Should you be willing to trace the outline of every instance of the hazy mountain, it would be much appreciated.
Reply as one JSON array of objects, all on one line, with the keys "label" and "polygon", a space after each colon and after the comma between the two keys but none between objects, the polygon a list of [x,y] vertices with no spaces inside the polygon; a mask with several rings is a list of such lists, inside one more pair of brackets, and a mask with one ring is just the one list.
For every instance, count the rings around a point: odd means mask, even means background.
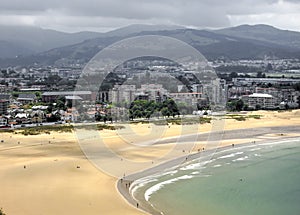
[{"label": "hazy mountain", "polygon": [[[4,66],[11,65],[31,65],[34,63],[51,65],[56,64],[62,65],[72,63],[86,63],[99,51],[103,48],[115,42],[132,36],[153,35],[161,35],[173,37],[186,42],[201,52],[206,58],[211,59],[223,58],[234,59],[262,59],[267,56],[274,58],[300,58],[300,48],[297,44],[300,40],[300,33],[281,30],[266,25],[250,26],[244,25],[233,28],[229,28],[215,31],[189,29],[153,30],[153,25],[149,31],[143,31],[144,27],[140,29],[136,26],[131,26],[103,34],[98,38],[86,40],[80,43],[68,46],[57,48],[31,56],[15,58],[10,60],[0,61],[0,65]],[[289,40],[288,38],[294,38]]]},{"label": "hazy mountain", "polygon": [[182,29],[180,30],[159,32],[158,34],[177,38],[189,44],[194,47],[209,59],[214,59],[218,58],[223,57],[231,59],[261,59],[266,56],[282,58],[285,57],[300,57],[300,49],[291,45],[282,45],[282,43],[278,43],[268,42],[264,39],[264,40],[249,38],[238,37],[234,34],[230,35],[226,35],[211,31],[204,30]]},{"label": "hazy mountain", "polygon": [[184,27],[172,25],[152,25],[138,24],[134,24],[132,25],[131,25],[114,30],[103,34],[103,36],[108,37],[116,36],[118,37],[122,37],[136,33],[147,31],[149,32],[165,30],[170,30],[183,29]]},{"label": "hazy mountain", "polygon": [[223,29],[215,31],[216,33],[243,38],[246,38],[258,40],[265,41],[269,43],[272,42],[272,43],[290,47],[295,48],[300,48],[300,33],[298,32],[286,30],[281,30],[276,28],[272,26],[264,25],[260,24],[262,25],[243,25],[235,27]]},{"label": "hazy mountain", "polygon": [[98,37],[102,34],[98,33],[92,32],[67,33],[44,29],[35,27],[13,26],[0,26],[0,58],[6,58],[11,57],[31,55],[52,49],[73,44],[79,43],[85,40]]}]

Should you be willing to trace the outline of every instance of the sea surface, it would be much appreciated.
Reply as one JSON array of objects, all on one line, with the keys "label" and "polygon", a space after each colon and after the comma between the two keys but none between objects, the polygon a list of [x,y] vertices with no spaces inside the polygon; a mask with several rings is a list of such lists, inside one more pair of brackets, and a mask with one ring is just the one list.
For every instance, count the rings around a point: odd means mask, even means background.
[{"label": "sea surface", "polygon": [[252,215],[281,215],[285,214],[292,215],[300,215],[300,139],[289,140],[275,141],[271,143],[259,144],[250,144],[237,147],[228,148],[204,157],[187,162],[174,169],[170,169],[158,174],[137,180],[130,188],[133,196],[140,201],[142,205],[147,205],[162,214],[169,215]]}]

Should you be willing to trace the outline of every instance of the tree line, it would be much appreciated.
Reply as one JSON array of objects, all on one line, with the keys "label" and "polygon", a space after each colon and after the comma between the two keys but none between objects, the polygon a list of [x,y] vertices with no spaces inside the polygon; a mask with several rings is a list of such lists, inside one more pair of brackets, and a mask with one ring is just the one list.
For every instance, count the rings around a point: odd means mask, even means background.
[{"label": "tree line", "polygon": [[162,102],[149,101],[145,100],[136,100],[132,102],[129,108],[129,118],[132,120],[136,118],[145,118],[150,119],[151,116],[158,116],[158,118],[160,114],[165,117],[170,117],[170,116],[174,117],[178,115],[180,115],[179,109],[175,102],[171,99],[169,98]]}]

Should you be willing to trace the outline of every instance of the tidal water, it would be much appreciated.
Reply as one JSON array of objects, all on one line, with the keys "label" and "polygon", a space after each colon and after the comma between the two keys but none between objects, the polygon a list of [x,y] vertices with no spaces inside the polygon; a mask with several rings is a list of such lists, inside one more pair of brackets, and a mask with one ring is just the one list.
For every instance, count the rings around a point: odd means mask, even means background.
[{"label": "tidal water", "polygon": [[170,215],[251,215],[255,214],[260,215],[280,215],[284,214],[295,215],[300,215],[300,140],[294,140],[277,141],[265,144],[253,144],[236,147],[220,151],[209,156],[194,160],[183,164],[175,169],[171,169],[156,175],[143,178],[133,184],[131,191],[135,198],[148,205],[161,214]]}]

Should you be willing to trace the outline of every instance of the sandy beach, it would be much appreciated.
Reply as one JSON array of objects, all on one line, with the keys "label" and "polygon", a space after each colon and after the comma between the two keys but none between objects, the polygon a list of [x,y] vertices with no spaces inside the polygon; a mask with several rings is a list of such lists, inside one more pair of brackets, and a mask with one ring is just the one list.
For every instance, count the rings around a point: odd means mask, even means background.
[{"label": "sandy beach", "polygon": [[[130,200],[125,186],[118,185],[123,195],[118,192],[117,185],[118,178],[105,173],[87,159],[78,144],[76,133],[65,133],[51,132],[51,134],[44,134],[32,136],[25,136],[21,134],[7,133],[0,133],[0,139],[4,141],[0,143],[0,183],[1,189],[0,206],[7,215],[21,215],[28,214],[32,215],[69,214],[146,214],[142,210],[137,210],[135,202]],[[128,174],[141,171],[155,166],[164,160],[169,160],[185,156],[204,148],[208,151],[217,145],[207,145],[207,134],[212,128],[212,124],[206,124],[199,126],[189,125],[185,126],[184,134],[187,138],[185,142],[190,142],[189,138],[195,133],[199,132],[203,136],[199,135],[191,146],[186,147],[183,143],[181,147],[176,147],[176,140],[171,138],[182,134],[182,126],[178,125],[164,126],[159,126],[144,124],[130,125],[130,132],[126,129],[115,131],[104,130],[99,132],[106,146],[123,159],[144,163],[141,168],[132,169]],[[261,111],[246,114],[262,115],[260,119],[249,118],[244,121],[237,121],[233,119],[226,119],[224,126],[225,131],[221,141],[217,146],[230,146],[234,144],[275,140],[281,138],[287,138],[300,136],[298,128],[300,124],[300,110],[284,112],[268,111]],[[132,136],[132,132],[141,135]],[[154,138],[160,140],[153,143]],[[125,199],[131,201],[132,205]]]}]

